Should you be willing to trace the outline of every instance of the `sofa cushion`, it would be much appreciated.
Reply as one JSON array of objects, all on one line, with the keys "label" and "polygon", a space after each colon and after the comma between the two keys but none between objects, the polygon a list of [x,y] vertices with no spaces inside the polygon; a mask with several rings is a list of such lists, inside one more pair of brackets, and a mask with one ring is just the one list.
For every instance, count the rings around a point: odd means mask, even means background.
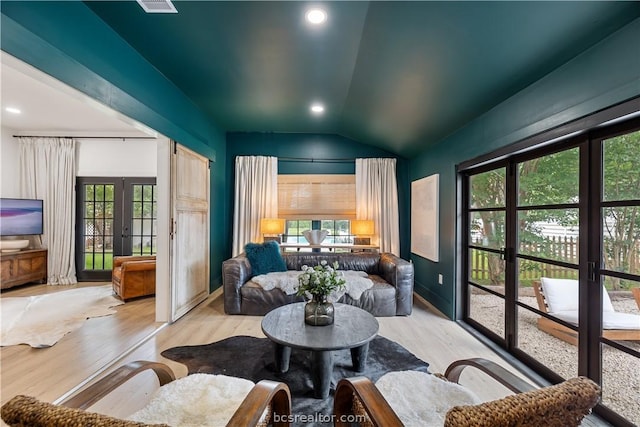
[{"label": "sofa cushion", "polygon": [[395,316],[397,309],[397,300],[396,289],[381,277],[377,275],[369,275],[369,277],[374,283],[373,287],[363,292],[359,299],[353,299],[346,293],[338,302],[355,306],[368,312],[377,317],[382,317]]},{"label": "sofa cushion", "polygon": [[245,252],[251,266],[253,276],[265,274],[271,272],[279,272],[286,271],[287,268],[281,254],[279,244],[275,241],[269,241],[261,244],[257,243],[247,243],[245,246]]},{"label": "sofa cushion", "polygon": [[368,252],[358,253],[346,253],[322,252],[318,253],[312,252],[286,252],[283,256],[288,270],[301,270],[303,265],[313,267],[320,264],[323,260],[330,264],[338,262],[340,270],[350,270],[363,271],[369,274],[379,274],[379,270],[380,254]]}]

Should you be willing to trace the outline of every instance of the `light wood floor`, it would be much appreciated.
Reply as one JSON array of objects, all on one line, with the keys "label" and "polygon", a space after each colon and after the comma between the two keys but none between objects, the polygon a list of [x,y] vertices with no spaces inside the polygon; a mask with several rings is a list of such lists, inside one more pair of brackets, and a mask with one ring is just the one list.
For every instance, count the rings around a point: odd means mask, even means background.
[{"label": "light wood floor", "polygon": [[[118,366],[133,360],[148,360],[161,361],[169,365],[180,378],[188,373],[183,365],[164,358],[159,353],[173,346],[206,344],[236,335],[263,337],[260,326],[261,316],[230,316],[224,314],[222,297],[219,289],[205,301],[175,323],[166,325],[154,322],[154,298],[135,300],[118,307],[116,315],[90,319],[80,330],[70,333],[49,349],[34,349],[24,346],[3,347],[0,352],[1,399],[3,403],[17,394],[27,394],[55,403],[73,390],[78,390],[88,377],[93,381]],[[443,372],[449,363],[458,359],[472,357],[486,357],[519,374],[511,366],[454,322],[448,320],[427,304],[415,299],[413,315],[406,317],[379,318],[381,335],[399,343],[429,364],[432,372]],[[133,403],[141,395],[147,396],[151,391],[139,385],[132,385],[93,410],[117,416],[129,414],[144,402]],[[487,377],[466,370],[460,381],[487,401],[509,394],[508,390]],[[2,297],[26,295],[39,292],[37,285],[11,292],[3,292]],[[48,292],[58,290],[45,287]],[[238,357],[252,357],[248,353]]]}]

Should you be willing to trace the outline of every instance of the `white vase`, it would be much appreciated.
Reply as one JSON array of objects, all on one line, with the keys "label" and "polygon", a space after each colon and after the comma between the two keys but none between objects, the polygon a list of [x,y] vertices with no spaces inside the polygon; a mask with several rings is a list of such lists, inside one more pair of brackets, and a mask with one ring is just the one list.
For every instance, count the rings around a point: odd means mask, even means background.
[{"label": "white vase", "polygon": [[329,233],[329,230],[304,230],[303,234],[306,240],[312,245],[320,245],[321,243],[326,237]]}]

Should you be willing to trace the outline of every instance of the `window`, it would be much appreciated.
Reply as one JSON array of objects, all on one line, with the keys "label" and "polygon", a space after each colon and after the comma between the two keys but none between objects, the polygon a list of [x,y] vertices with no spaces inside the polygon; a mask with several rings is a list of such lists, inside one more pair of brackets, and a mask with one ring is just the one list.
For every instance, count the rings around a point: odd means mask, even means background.
[{"label": "window", "polygon": [[[640,310],[633,299],[631,288],[640,287],[640,185],[640,119],[636,118],[605,127],[586,131],[577,136],[519,153],[508,154],[498,160],[464,168],[461,178],[463,199],[462,318],[488,338],[553,382],[579,375],[587,376],[601,384],[603,391],[602,401],[595,412],[616,424],[640,421],[640,390],[636,387],[619,389],[640,370],[640,343],[631,334],[621,335],[610,333],[605,321],[612,322],[611,311],[639,316]],[[541,277],[568,279],[576,285],[574,298],[576,309],[555,312],[545,305],[535,284]]]},{"label": "window", "polygon": [[279,217],[292,220],[301,219],[321,220],[326,219],[332,220],[337,219],[355,219],[355,175],[278,175],[278,213]]},{"label": "window", "polygon": [[353,243],[353,237],[350,232],[350,220],[355,218],[355,175],[278,175],[278,216],[287,219],[283,243],[307,244],[302,232],[306,230],[318,229],[328,230],[329,234],[322,243],[329,244],[348,244]]}]

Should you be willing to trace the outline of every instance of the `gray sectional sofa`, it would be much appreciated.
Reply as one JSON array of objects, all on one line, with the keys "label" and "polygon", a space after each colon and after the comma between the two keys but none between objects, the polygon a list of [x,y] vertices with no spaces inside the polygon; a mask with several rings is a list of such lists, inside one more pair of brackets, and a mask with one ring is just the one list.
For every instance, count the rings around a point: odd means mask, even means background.
[{"label": "gray sectional sofa", "polygon": [[[284,253],[283,257],[288,270],[301,270],[302,265],[314,266],[325,260],[329,263],[338,262],[340,270],[354,270],[365,271],[374,284],[372,288],[366,290],[357,301],[345,294],[338,302],[354,305],[366,310],[375,316],[411,315],[413,300],[414,276],[413,264],[390,253],[373,253],[369,252],[353,253],[320,253],[296,252],[294,253]],[[287,304],[304,301],[303,296],[287,295],[280,289],[265,290],[259,285],[251,280],[253,276],[249,261],[244,253],[223,262],[223,276],[224,310],[228,314],[263,315],[275,308]]]}]

